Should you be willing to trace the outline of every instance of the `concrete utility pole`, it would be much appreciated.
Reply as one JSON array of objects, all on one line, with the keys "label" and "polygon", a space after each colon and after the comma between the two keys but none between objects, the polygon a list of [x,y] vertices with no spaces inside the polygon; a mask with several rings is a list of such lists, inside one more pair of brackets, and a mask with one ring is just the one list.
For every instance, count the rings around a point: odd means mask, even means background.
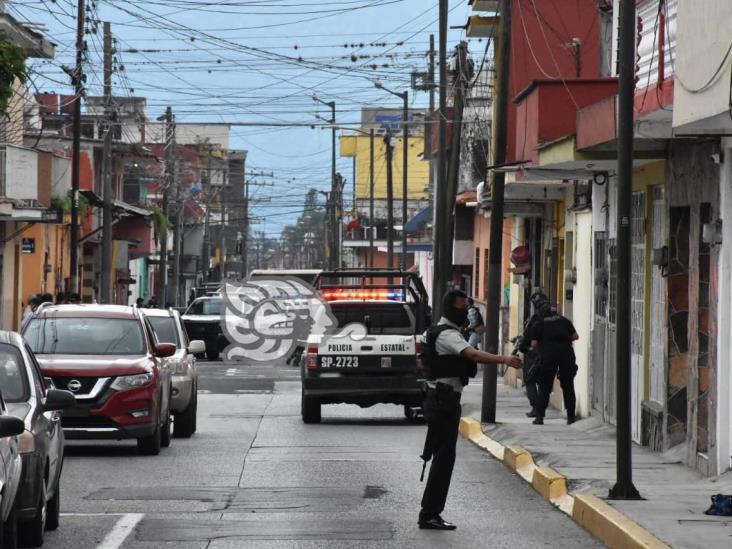
[{"label": "concrete utility pole", "polygon": [[402,248],[400,258],[400,266],[403,271],[407,271],[407,235],[406,228],[408,211],[407,207],[408,195],[408,175],[409,129],[408,96],[408,91],[404,91],[402,95],[403,97],[403,118],[402,122],[403,132],[403,170],[402,193]]},{"label": "concrete utility pole", "polygon": [[224,282],[226,278],[226,256],[227,252],[226,247],[226,211],[227,203],[225,178],[226,179],[228,174],[223,174],[222,185],[219,196],[220,200],[221,216],[220,243],[219,278],[219,282]]},{"label": "concrete utility pole", "polygon": [[84,39],[85,7],[84,0],[77,0],[76,65],[73,72],[72,81],[75,91],[72,130],[73,135],[72,150],[71,212],[70,229],[70,293],[80,293],[79,276],[79,199],[80,165],[81,113],[81,100],[84,93],[83,77]]},{"label": "concrete utility pole", "polygon": [[[499,344],[500,310],[502,299],[502,263],[505,173],[501,169],[492,171],[490,233],[485,344],[485,350],[490,353],[497,353]],[[493,141],[494,164],[499,167],[506,163],[507,141],[507,115],[508,105],[512,9],[512,0],[501,0],[499,17],[496,70],[496,94],[494,108],[494,121],[495,133]],[[485,364],[484,369],[482,395],[481,422],[495,424],[497,384],[497,366]]]},{"label": "concrete utility pole", "polygon": [[447,184],[445,193],[447,202],[446,208],[443,213],[446,217],[444,223],[443,257],[448,257],[447,261],[451,266],[453,255],[454,229],[454,207],[457,194],[458,181],[459,177],[462,121],[467,85],[470,78],[467,56],[467,43],[461,42],[456,48],[456,54],[458,65],[455,77],[456,83],[455,90],[453,123],[451,133],[450,158],[448,163]]},{"label": "concrete utility pole", "polygon": [[103,211],[102,230],[101,269],[101,303],[107,304],[112,303],[112,260],[113,234],[113,211],[112,166],[112,134],[113,116],[112,93],[112,41],[111,26],[109,22],[103,23],[104,71],[104,101],[105,119],[103,145],[102,180]]},{"label": "concrete utility pole", "polygon": [[383,139],[386,147],[386,165],[387,181],[386,185],[387,199],[387,268],[390,269],[394,267],[393,262],[393,255],[394,239],[393,228],[394,224],[393,207],[393,171],[392,166],[393,152],[391,128],[387,127],[385,135]]},{"label": "concrete utility pole", "polygon": [[[430,45],[429,56],[428,79],[427,85],[429,96],[429,106],[428,119],[431,123],[432,118],[431,117],[435,110],[435,47],[434,34],[430,34]],[[431,128],[425,135],[425,149],[431,156],[433,145],[433,140],[432,142],[433,133]],[[434,191],[434,173],[431,168],[429,171],[429,187],[432,193]]]},{"label": "concrete utility pole", "polygon": [[243,216],[243,227],[241,244],[241,250],[242,272],[241,271],[242,280],[246,280],[248,273],[248,244],[249,222],[249,180],[245,173],[244,180],[244,193]]},{"label": "concrete utility pole", "polygon": [[375,139],[375,131],[373,127],[369,130],[370,148],[369,183],[369,265],[370,269],[374,267],[374,256],[375,254],[374,245],[374,178]]},{"label": "concrete utility pole", "polygon": [[330,200],[332,208],[330,218],[331,228],[331,233],[329,251],[329,260],[328,265],[331,270],[340,266],[340,251],[338,248],[338,239],[333,237],[333,234],[338,235],[338,230],[336,223],[337,215],[336,211],[339,186],[336,175],[336,105],[335,101],[326,102],[315,95],[311,98],[315,101],[331,108],[331,118],[328,122],[332,125],[331,129],[332,133],[331,138],[332,142],[331,161],[331,191]]},{"label": "concrete utility pole", "polygon": [[636,500],[641,498],[632,481],[631,352],[631,207],[633,175],[634,99],[635,80],[636,14],[636,0],[620,0],[620,11],[618,138],[617,199],[617,243],[616,304],[617,319],[616,326],[616,395],[617,425],[616,457],[617,479],[609,494],[610,499]]},{"label": "concrete utility pole", "polygon": [[168,232],[167,225],[169,218],[169,195],[173,183],[174,157],[174,145],[172,137],[172,122],[173,116],[171,107],[167,107],[164,117],[165,125],[165,173],[162,204],[162,213],[165,220],[162,227],[160,237],[160,255],[158,275],[158,286],[159,290],[158,303],[159,307],[166,307],[167,301],[167,257],[168,253],[167,238]]},{"label": "concrete utility pole", "polygon": [[174,200],[174,205],[175,217],[173,221],[173,265],[172,284],[173,304],[177,307],[186,302],[186,297],[181,295],[182,234],[183,230],[182,218],[185,210],[185,205],[182,199],[180,181],[178,175],[178,167],[179,163],[177,150],[175,115],[171,115],[171,134],[172,162],[173,172],[170,177],[175,189]]},{"label": "concrete utility pole", "polygon": [[[210,211],[212,196],[207,196],[205,216],[204,217],[204,225],[202,246],[201,269],[204,282],[209,282],[209,272],[211,251],[210,242]],[[211,177],[212,169],[211,165],[212,155],[212,146],[208,145],[207,172],[207,194],[211,195],[212,189],[211,183],[212,179]]]},{"label": "concrete utility pole", "polygon": [[445,160],[446,138],[447,83],[446,56],[447,44],[448,0],[439,0],[439,143],[437,177],[435,184],[435,220],[433,228],[433,279],[432,300],[433,318],[438,319],[441,314],[441,301],[447,286],[452,258],[445,256],[444,252],[446,233],[447,212],[449,207],[446,197],[446,164]]}]

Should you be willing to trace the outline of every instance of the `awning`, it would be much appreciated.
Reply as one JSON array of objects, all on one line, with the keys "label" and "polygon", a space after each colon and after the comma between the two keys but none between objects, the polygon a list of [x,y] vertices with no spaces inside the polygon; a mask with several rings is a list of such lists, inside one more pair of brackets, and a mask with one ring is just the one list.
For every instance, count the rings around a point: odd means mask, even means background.
[{"label": "awning", "polygon": [[[152,217],[152,211],[132,205],[122,201],[114,200],[113,203],[114,212],[117,213],[145,217]],[[90,190],[80,190],[80,194],[84,196],[92,206],[102,208],[104,204],[102,197]]]},{"label": "awning", "polygon": [[432,221],[432,207],[428,206],[419,212],[411,219],[406,223],[405,227],[406,233],[415,233],[420,231],[424,228],[426,224]]}]

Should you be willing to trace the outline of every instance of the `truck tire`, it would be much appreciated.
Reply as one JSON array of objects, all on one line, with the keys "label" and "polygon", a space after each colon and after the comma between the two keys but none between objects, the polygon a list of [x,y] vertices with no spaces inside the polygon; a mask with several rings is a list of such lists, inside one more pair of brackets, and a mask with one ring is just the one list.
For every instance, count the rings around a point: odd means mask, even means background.
[{"label": "truck tire", "polygon": [[301,414],[303,422],[307,424],[316,424],[321,422],[321,403],[312,397],[307,397],[303,392],[301,399]]},{"label": "truck tire", "polygon": [[212,361],[216,361],[219,356],[219,351],[217,350],[212,349],[206,351],[206,356],[207,360]]}]

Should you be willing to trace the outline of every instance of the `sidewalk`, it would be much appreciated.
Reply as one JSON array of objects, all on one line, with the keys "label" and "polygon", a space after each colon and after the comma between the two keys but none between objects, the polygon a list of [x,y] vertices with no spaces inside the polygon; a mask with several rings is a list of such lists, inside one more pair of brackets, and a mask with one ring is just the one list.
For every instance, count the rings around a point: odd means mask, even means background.
[{"label": "sidewalk", "polygon": [[[549,467],[565,477],[569,497],[553,490],[551,498],[547,487],[545,496],[575,519],[585,511],[580,506],[596,503],[598,508],[589,511],[594,513],[617,514],[601,502],[584,493],[605,499],[615,479],[615,428],[594,418],[583,419],[571,426],[566,425],[564,414],[552,409],[548,410],[544,426],[534,426],[525,414],[529,407],[524,393],[498,382],[497,425],[483,425],[482,431],[488,438],[482,437],[477,423],[466,418],[480,419],[481,383],[479,378],[466,388],[463,399],[463,424],[461,430],[465,436],[474,426],[475,434],[467,437],[484,447],[530,482],[533,474],[535,488],[542,491],[541,486],[537,486],[535,467],[527,468],[527,461],[532,458],[543,478],[538,479],[548,487],[555,479],[552,471],[540,468]],[[732,471],[714,479],[705,479],[672,457],[651,452],[645,448],[633,445],[633,465],[634,483],[645,501],[605,501],[626,517],[615,517],[634,528],[628,517],[647,532],[674,548],[691,548],[732,547],[732,517],[715,517],[702,514],[710,506],[710,496],[719,493],[732,494]],[[515,446],[525,448],[530,455],[523,455]],[[651,543],[636,546],[655,546],[650,535]],[[609,546],[620,546],[610,541]],[[605,528],[601,523],[595,527]]]}]

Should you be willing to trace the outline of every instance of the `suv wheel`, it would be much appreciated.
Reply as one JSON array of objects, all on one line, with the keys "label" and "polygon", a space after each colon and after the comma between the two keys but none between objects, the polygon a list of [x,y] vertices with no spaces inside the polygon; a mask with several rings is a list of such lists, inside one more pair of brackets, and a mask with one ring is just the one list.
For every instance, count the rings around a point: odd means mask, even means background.
[{"label": "suv wheel", "polygon": [[175,417],[173,425],[175,437],[188,438],[192,436],[196,429],[197,401],[197,386],[194,384],[191,396],[191,400],[185,410],[175,415]]},{"label": "suv wheel", "polygon": [[18,541],[18,532],[15,505],[13,505],[8,516],[8,517],[4,523],[0,521],[0,546],[7,549],[16,549]]},{"label": "suv wheel", "polygon": [[60,475],[57,481],[53,498],[48,501],[47,507],[46,530],[52,531],[57,529],[59,527],[60,515]]},{"label": "suv wheel", "polygon": [[18,532],[19,544],[25,547],[41,547],[44,542],[44,534],[47,516],[47,507],[45,483],[43,481],[39,495],[39,499],[36,506],[36,512],[34,517],[26,521],[21,521],[19,525]]},{"label": "suv wheel", "polygon": [[159,455],[161,448],[161,431],[159,417],[155,424],[154,431],[150,436],[137,438],[137,442],[138,450],[145,455]]},{"label": "suv wheel", "polygon": [[307,424],[313,424],[320,423],[321,419],[321,406],[320,402],[312,397],[307,397],[303,391],[301,399],[301,414],[303,422]]},{"label": "suv wheel", "polygon": [[169,410],[165,414],[166,419],[162,426],[161,431],[161,446],[166,448],[170,446],[171,442],[171,418]]}]

